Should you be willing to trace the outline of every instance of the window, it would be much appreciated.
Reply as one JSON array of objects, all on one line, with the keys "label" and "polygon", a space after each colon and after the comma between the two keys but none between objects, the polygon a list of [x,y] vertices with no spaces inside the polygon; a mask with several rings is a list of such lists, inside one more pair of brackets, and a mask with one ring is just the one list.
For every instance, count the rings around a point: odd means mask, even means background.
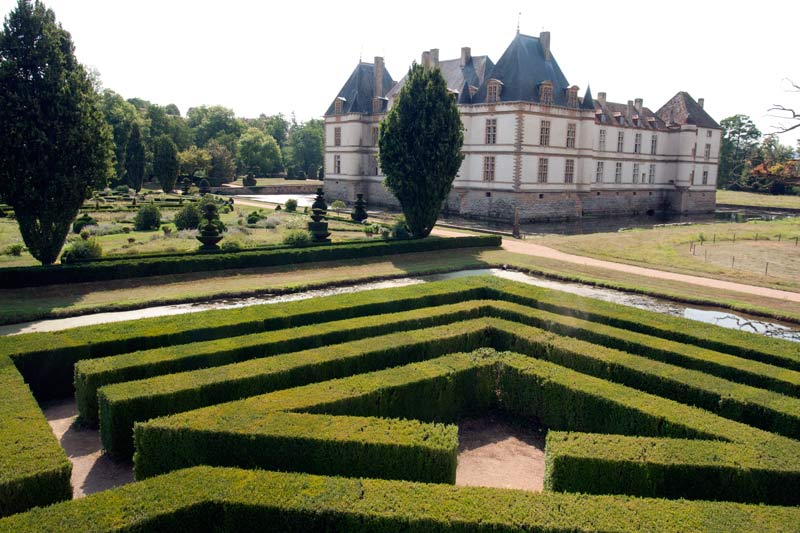
[{"label": "window", "polygon": [[704,170],[702,174],[702,185],[707,185],[708,183],[709,170]]},{"label": "window", "polygon": [[549,146],[550,132],[550,121],[542,120],[540,124],[540,145],[545,146]]},{"label": "window", "polygon": [[707,138],[711,138],[712,136],[712,132],[711,130],[707,130],[706,133]]},{"label": "window", "polygon": [[596,182],[600,183],[603,181],[604,177],[604,162],[600,161],[601,162],[597,162],[596,175]]},{"label": "window", "polygon": [[496,133],[497,123],[496,119],[486,119],[486,127],[485,140],[486,144],[496,144]]},{"label": "window", "polygon": [[334,130],[334,146],[341,146],[341,128],[337,126]]},{"label": "window", "polygon": [[540,103],[543,105],[553,105],[553,91],[552,84],[548,81],[544,81],[540,86]]},{"label": "window", "polygon": [[633,183],[637,183],[638,182],[639,174],[639,170],[640,166],[639,163],[634,163],[633,166],[632,179]]},{"label": "window", "polygon": [[650,184],[655,183],[656,165],[654,164],[650,164],[649,167],[649,173],[648,180]]},{"label": "window", "polygon": [[383,99],[379,98],[374,98],[373,101],[372,110],[374,114],[381,113],[383,110]]},{"label": "window", "polygon": [[574,86],[569,88],[568,93],[568,98],[567,107],[578,107],[579,101],[578,103],[578,98],[577,94],[578,88]]},{"label": "window", "polygon": [[599,143],[598,150],[601,151],[605,151],[606,149],[606,131],[605,129],[601,129],[599,133]]},{"label": "window", "polygon": [[334,114],[342,114],[343,110],[343,101],[341,98],[337,98],[334,103]]},{"label": "window", "polygon": [[694,143],[692,148],[691,153],[692,158],[694,158],[696,157],[697,147],[697,143]]},{"label": "window", "polygon": [[651,142],[650,153],[654,155],[656,154],[657,150],[657,143],[658,137],[654,133],[651,137]]},{"label": "window", "polygon": [[379,175],[378,160],[377,155],[369,155],[369,175],[375,176]]},{"label": "window", "polygon": [[341,172],[341,156],[339,155],[334,155],[334,174],[340,174]]},{"label": "window", "polygon": [[485,156],[484,160],[483,181],[494,181],[495,173],[495,156]]},{"label": "window", "polygon": [[565,183],[569,184],[573,183],[574,179],[574,159],[566,159],[565,166],[565,174],[564,179]]},{"label": "window", "polygon": [[641,153],[642,134],[640,133],[636,133],[635,136],[634,153]]},{"label": "window", "polygon": [[549,162],[547,158],[539,158],[538,167],[538,183],[547,183],[548,179],[548,170]]},{"label": "window", "polygon": [[615,183],[621,183],[622,179],[622,162],[617,162],[615,166]]},{"label": "window", "polygon": [[707,144],[709,143],[705,144],[704,156],[704,160],[708,161],[710,159],[711,151],[711,144]]},{"label": "window", "polygon": [[373,127],[372,130],[372,143],[373,147],[378,145],[379,135],[379,128],[377,127]]},{"label": "window", "polygon": [[625,135],[623,131],[619,131],[618,134],[617,148],[617,152],[623,152],[624,146],[624,135]]},{"label": "window", "polygon": [[575,148],[576,132],[576,124],[571,123],[567,125],[566,148]]},{"label": "window", "polygon": [[493,81],[488,84],[487,89],[487,102],[492,103],[499,101],[500,89],[500,85],[497,81]]}]

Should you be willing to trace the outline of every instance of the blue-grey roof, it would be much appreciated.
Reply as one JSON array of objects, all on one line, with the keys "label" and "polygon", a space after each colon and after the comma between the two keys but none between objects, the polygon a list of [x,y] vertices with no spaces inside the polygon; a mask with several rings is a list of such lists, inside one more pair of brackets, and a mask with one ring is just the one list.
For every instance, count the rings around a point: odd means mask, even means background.
[{"label": "blue-grey roof", "polygon": [[587,84],[587,89],[584,96],[580,107],[583,109],[594,110],[595,106],[590,86]]},{"label": "blue-grey roof", "polygon": [[551,52],[547,60],[539,38],[522,34],[517,34],[490,73],[486,75],[486,79],[472,99],[473,103],[486,102],[487,83],[488,79],[496,79],[502,82],[503,86],[500,96],[500,101],[524,101],[539,102],[539,85],[548,79],[553,85],[553,97],[555,105],[567,106],[567,96],[566,89],[570,86]]},{"label": "blue-grey roof", "polygon": [[[344,102],[342,110],[343,113],[353,113],[372,114],[372,101],[374,97],[374,64],[361,62],[356,67],[336,97],[343,98]],[[386,95],[395,83],[385,67],[384,69],[382,97]],[[334,115],[334,99],[325,114]]]},{"label": "blue-grey roof", "polygon": [[[447,84],[448,88],[453,91],[459,92],[459,96],[458,103],[470,103],[471,99],[468,89],[470,85],[478,88],[485,80],[488,73],[492,71],[494,64],[488,56],[472,56],[462,68],[460,58],[448,60],[439,61],[438,65]],[[387,95],[390,98],[397,94],[404,85],[407,77],[405,75]]]}]

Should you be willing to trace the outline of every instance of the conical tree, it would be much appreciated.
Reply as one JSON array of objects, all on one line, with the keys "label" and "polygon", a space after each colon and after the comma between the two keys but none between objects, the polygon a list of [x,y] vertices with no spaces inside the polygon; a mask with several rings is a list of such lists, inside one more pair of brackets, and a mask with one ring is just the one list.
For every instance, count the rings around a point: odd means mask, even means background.
[{"label": "conical tree", "polygon": [[385,184],[400,202],[408,227],[415,238],[425,238],[434,226],[462,160],[463,129],[455,98],[449,91],[439,68],[428,69],[414,63],[408,73],[405,83],[387,116],[381,123],[379,141],[381,167],[386,177]]},{"label": "conical tree", "polygon": [[137,123],[133,123],[131,129],[126,148],[126,159],[125,163],[126,175],[126,180],[129,186],[137,192],[141,191],[145,169],[145,148],[142,140],[141,129]]},{"label": "conical tree", "polygon": [[56,21],[54,13],[38,1],[21,0],[6,19],[0,37],[0,199],[13,207],[25,243],[33,256],[46,265],[55,261],[83,201],[90,197],[92,188],[103,186],[111,170],[113,144],[110,130],[100,109],[99,98],[85,69],[76,59],[70,35]]},{"label": "conical tree", "polygon": [[153,171],[155,175],[162,187],[162,190],[166,193],[172,192],[175,188],[179,167],[177,156],[178,151],[176,145],[168,135],[160,135],[155,141],[153,160]]}]

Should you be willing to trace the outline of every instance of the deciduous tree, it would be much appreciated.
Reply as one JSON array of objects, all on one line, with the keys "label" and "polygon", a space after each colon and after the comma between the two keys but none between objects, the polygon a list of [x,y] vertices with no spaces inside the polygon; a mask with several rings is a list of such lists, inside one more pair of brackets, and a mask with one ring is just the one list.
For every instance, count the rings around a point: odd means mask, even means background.
[{"label": "deciduous tree", "polygon": [[324,156],[324,127],[322,121],[314,119],[294,128],[292,128],[285,151],[287,164],[305,176],[313,179],[322,165]]},{"label": "deciduous tree", "polygon": [[282,169],[282,160],[280,150],[275,140],[271,136],[256,128],[250,128],[239,138],[238,151],[239,166],[242,171],[255,173],[258,176],[266,176],[278,172]]},{"label": "deciduous tree", "polygon": [[211,163],[211,156],[206,150],[200,149],[196,146],[191,146],[186,150],[179,153],[178,156],[179,165],[182,173],[194,178],[195,174],[200,171],[207,172]]},{"label": "deciduous tree", "polygon": [[93,187],[103,186],[112,168],[112,134],[100,108],[100,99],[85,68],[76,59],[71,37],[56,20],[55,13],[38,1],[21,0],[6,18],[0,37],[0,199],[13,207],[26,245],[33,256],[45,265],[56,260],[81,205],[90,195]]},{"label": "deciduous tree", "polygon": [[720,153],[720,161],[718,187],[723,188],[728,184],[736,181],[746,172],[748,163],[756,153],[758,148],[758,143],[761,133],[749,117],[745,115],[739,114],[723,119],[720,123],[723,129]]},{"label": "deciduous tree", "polygon": [[400,203],[409,228],[414,237],[421,238],[426,237],[432,229],[450,190],[462,160],[463,128],[455,100],[438,68],[426,68],[414,63],[408,73],[405,84],[399,93],[394,105],[381,124],[379,137],[380,163],[386,177],[385,184],[397,198]]},{"label": "deciduous tree", "polygon": [[211,166],[208,175],[210,181],[213,186],[218,186],[223,183],[231,181],[234,179],[236,172],[236,164],[233,156],[227,147],[213,139],[209,143],[206,149],[211,156]]}]

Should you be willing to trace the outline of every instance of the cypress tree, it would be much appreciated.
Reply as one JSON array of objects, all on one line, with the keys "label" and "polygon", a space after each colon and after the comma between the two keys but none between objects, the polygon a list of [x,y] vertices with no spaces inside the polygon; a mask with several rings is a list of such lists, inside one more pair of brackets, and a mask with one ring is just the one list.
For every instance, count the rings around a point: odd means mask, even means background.
[{"label": "cypress tree", "polygon": [[133,123],[131,127],[131,131],[126,148],[126,159],[125,163],[126,173],[126,179],[130,187],[137,192],[141,191],[145,169],[145,148],[142,140],[141,129],[137,123]]},{"label": "cypress tree", "polygon": [[427,69],[414,63],[407,74],[407,80],[393,106],[380,126],[379,145],[381,167],[386,177],[385,184],[400,202],[408,227],[415,238],[424,238],[430,233],[452,186],[453,181],[462,161],[463,128],[455,99],[449,91],[439,68]]},{"label": "cypress tree", "polygon": [[156,138],[154,147],[153,166],[153,170],[156,177],[160,182],[163,191],[167,193],[173,191],[175,187],[178,174],[179,166],[177,156],[178,151],[176,145],[168,135],[163,135]]}]

